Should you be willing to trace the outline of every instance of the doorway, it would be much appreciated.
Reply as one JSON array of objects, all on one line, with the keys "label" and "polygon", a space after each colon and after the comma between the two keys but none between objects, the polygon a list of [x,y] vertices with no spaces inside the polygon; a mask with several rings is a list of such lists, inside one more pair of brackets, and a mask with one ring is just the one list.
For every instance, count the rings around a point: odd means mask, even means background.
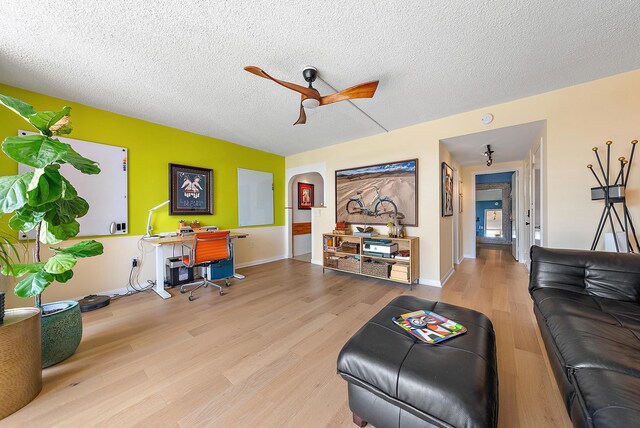
[{"label": "doorway", "polygon": [[[516,208],[513,190],[515,171],[504,171],[506,172],[479,174],[475,175],[475,206],[476,228],[476,254],[483,248],[490,246],[494,248],[502,248],[512,254],[514,259],[518,260],[517,247],[517,241]],[[516,241],[514,245],[514,236]]]},{"label": "doorway", "polygon": [[311,262],[312,256],[312,207],[324,206],[324,181],[321,175],[316,172],[310,172],[293,176],[290,181],[290,190],[289,188],[291,215],[291,233],[290,237],[291,253],[291,258],[301,261],[307,262]]}]

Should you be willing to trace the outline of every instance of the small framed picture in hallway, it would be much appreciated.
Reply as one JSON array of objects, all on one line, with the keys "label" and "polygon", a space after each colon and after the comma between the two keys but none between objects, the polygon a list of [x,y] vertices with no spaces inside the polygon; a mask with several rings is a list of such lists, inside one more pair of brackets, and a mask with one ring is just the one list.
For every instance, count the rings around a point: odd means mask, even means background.
[{"label": "small framed picture in hallway", "polygon": [[442,161],[442,187],[441,191],[442,197],[442,217],[451,216],[453,215],[453,169],[446,163]]},{"label": "small framed picture in hallway", "polygon": [[303,210],[310,210],[313,205],[314,201],[314,185],[309,183],[304,183],[298,182],[298,209]]}]

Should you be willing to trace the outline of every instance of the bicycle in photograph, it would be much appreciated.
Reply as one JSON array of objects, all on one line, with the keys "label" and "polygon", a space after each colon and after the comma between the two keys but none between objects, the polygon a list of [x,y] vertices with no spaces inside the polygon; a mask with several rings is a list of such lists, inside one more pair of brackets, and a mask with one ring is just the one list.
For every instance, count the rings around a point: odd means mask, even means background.
[{"label": "bicycle in photograph", "polygon": [[363,191],[358,191],[356,197],[350,198],[346,205],[347,214],[357,214],[377,217],[387,215],[392,219],[403,218],[403,214],[398,214],[396,203],[389,197],[379,195],[380,193],[378,186],[372,186],[375,190],[375,194],[372,200],[367,205],[362,198]]}]

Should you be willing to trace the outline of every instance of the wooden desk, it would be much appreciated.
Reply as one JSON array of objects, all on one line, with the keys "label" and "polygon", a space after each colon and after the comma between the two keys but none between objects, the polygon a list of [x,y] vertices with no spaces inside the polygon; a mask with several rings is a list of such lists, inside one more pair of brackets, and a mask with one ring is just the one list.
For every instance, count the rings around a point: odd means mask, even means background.
[{"label": "wooden desk", "polygon": [[[153,289],[160,296],[164,299],[168,299],[173,296],[164,289],[165,281],[165,260],[163,246],[173,244],[188,244],[194,242],[194,235],[189,236],[181,236],[161,237],[143,238],[143,241],[151,244],[155,247],[156,259],[156,282]],[[244,238],[249,235],[245,233],[230,232],[231,244],[231,249],[233,256],[234,277],[243,280],[244,276],[235,272],[235,249],[234,240],[237,238]]]}]

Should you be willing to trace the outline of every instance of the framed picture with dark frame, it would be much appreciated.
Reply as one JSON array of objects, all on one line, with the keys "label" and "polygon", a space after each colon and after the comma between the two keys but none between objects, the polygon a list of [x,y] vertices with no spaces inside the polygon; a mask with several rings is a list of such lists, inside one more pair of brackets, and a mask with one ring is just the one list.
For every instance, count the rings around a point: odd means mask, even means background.
[{"label": "framed picture with dark frame", "polygon": [[304,183],[298,182],[298,210],[310,210],[314,203],[314,185],[309,183]]},{"label": "framed picture with dark frame", "polygon": [[209,215],[213,214],[213,172],[211,169],[175,164],[169,164],[169,190],[170,200],[169,215]]},{"label": "framed picture with dark frame", "polygon": [[442,217],[453,216],[453,203],[454,205],[453,196],[453,169],[446,163],[442,161],[442,166],[441,170],[442,174],[442,190],[441,188],[442,200],[441,206],[442,212]]},{"label": "framed picture with dark frame", "polygon": [[336,222],[344,222],[352,224],[381,225],[386,225],[396,217],[404,226],[418,226],[418,159],[405,160],[339,170],[335,170],[336,199]]}]

